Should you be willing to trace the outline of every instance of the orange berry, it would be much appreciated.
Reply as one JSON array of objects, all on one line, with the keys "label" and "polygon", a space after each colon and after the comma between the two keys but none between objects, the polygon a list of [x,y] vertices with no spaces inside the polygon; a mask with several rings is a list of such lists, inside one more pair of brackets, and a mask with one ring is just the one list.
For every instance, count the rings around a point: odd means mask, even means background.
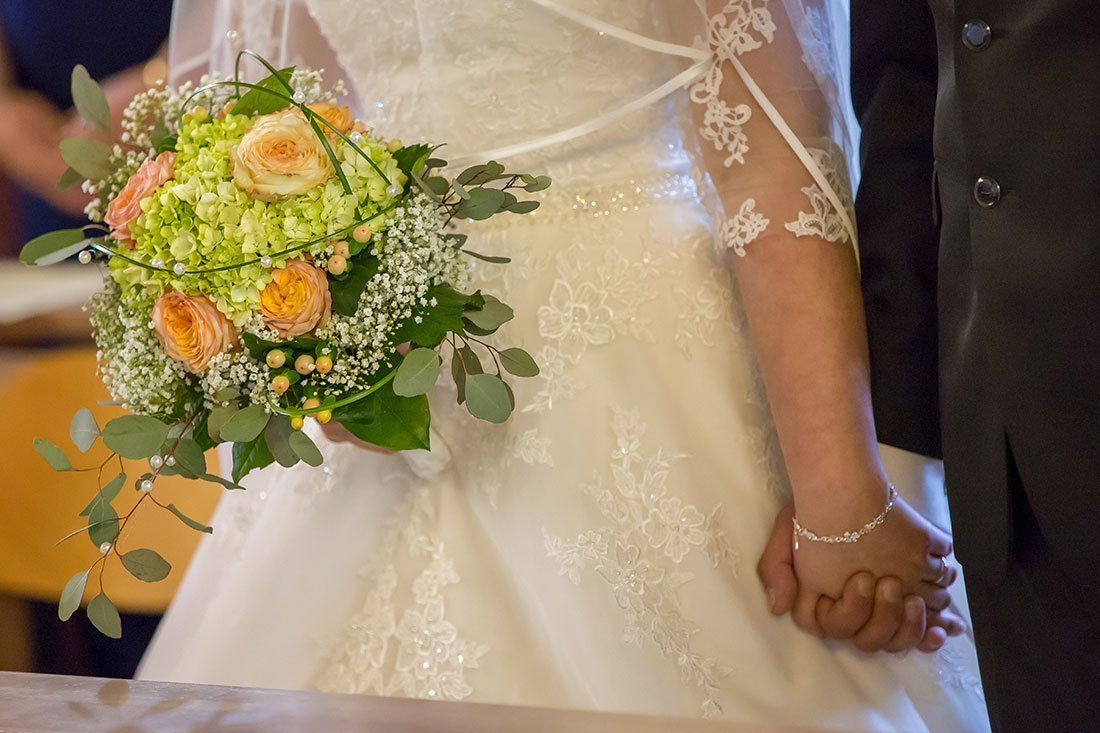
[{"label": "orange berry", "polygon": [[311,398],[304,401],[302,407],[306,410],[312,410],[320,406],[320,401],[315,398]]},{"label": "orange berry", "polygon": [[272,379],[270,386],[273,391],[279,394],[285,393],[289,389],[290,385],[289,379],[283,375],[279,375]]},{"label": "orange berry", "polygon": [[314,358],[308,354],[302,354],[295,359],[294,368],[299,374],[306,375],[313,371],[315,367]]},{"label": "orange berry", "polygon": [[333,367],[333,362],[330,356],[321,356],[316,359],[315,363],[316,371],[322,374],[329,373]]},{"label": "orange berry", "polygon": [[304,419],[299,416],[295,416],[291,418],[291,425],[294,430],[301,430],[304,425]]},{"label": "orange berry", "polygon": [[361,224],[353,230],[353,237],[357,243],[367,243],[371,238],[372,232],[369,226],[365,224]]},{"label": "orange berry", "polygon": [[316,413],[315,417],[318,422],[322,424],[327,424],[332,418],[332,412],[328,410],[324,410]]},{"label": "orange berry", "polygon": [[346,258],[350,257],[350,248],[346,241],[340,241],[334,244],[334,255]]},{"label": "orange berry", "polygon": [[283,366],[286,361],[286,355],[282,350],[272,349],[266,356],[266,363],[270,368],[277,369]]},{"label": "orange berry", "polygon": [[329,272],[334,275],[339,275],[345,272],[347,268],[347,261],[345,257],[338,255],[334,255],[329,258],[327,267]]}]

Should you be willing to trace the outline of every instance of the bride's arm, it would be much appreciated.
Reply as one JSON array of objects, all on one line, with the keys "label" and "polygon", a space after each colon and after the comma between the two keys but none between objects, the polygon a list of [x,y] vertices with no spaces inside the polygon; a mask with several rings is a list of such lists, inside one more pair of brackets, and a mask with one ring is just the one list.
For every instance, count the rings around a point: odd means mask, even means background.
[{"label": "bride's arm", "polygon": [[[886,507],[890,489],[878,453],[868,387],[868,360],[859,275],[848,230],[839,211],[769,115],[764,104],[774,105],[775,112],[800,140],[828,139],[831,115],[817,81],[803,61],[803,51],[779,2],[750,4],[759,9],[745,31],[759,48],[725,44],[724,51],[743,65],[743,75],[728,59],[693,93],[703,131],[704,160],[728,215],[728,242],[743,255],[733,259],[794,493],[799,523],[821,536],[858,530]],[[948,538],[899,499],[885,522],[854,544],[827,544],[802,540],[793,558],[801,586],[794,613],[802,626],[814,627],[814,607],[821,596],[837,597],[852,574],[864,570],[899,578],[906,593],[918,593],[934,611],[946,607],[950,596],[934,582],[942,567],[936,558],[951,552]],[[721,57],[723,40],[738,39],[732,32],[745,4],[711,1],[704,4],[713,30],[712,45]],[[748,148],[740,152],[744,162],[730,161],[736,145],[709,144],[734,140],[735,136],[711,136],[709,141],[706,129],[722,131],[721,104],[731,111],[726,120],[737,120]],[[845,175],[829,176],[837,197],[847,198]],[[763,103],[749,84],[755,83],[766,99]],[[844,157],[837,151],[832,156],[838,163]],[[769,221],[760,233],[761,217]]]}]

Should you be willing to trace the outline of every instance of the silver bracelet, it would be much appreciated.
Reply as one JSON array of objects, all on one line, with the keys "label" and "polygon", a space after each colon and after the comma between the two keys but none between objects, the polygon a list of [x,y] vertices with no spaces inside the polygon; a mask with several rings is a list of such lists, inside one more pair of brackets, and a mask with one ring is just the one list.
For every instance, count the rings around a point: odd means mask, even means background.
[{"label": "silver bracelet", "polygon": [[871,531],[882,524],[894,506],[897,496],[896,490],[892,484],[888,484],[889,488],[888,500],[882,512],[875,518],[856,531],[852,532],[845,532],[841,535],[821,536],[801,526],[796,516],[792,517],[794,532],[794,549],[799,550],[799,537],[815,542],[821,542],[829,544],[848,544],[855,543]]}]

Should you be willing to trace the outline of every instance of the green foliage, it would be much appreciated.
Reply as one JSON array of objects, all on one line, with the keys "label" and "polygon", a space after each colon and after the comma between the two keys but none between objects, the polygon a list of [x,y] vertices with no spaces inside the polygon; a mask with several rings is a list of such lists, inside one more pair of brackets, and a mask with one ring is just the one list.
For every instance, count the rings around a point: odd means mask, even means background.
[{"label": "green foliage", "polygon": [[236,442],[236,443],[253,441],[261,434],[270,419],[270,415],[264,406],[259,404],[254,404],[241,409],[230,417],[221,428],[220,433],[221,440]]},{"label": "green foliage", "polygon": [[92,505],[88,514],[88,531],[89,539],[97,549],[104,543],[113,543],[119,532],[118,514],[110,503],[101,501]]},{"label": "green foliage", "polygon": [[427,393],[436,385],[441,365],[441,359],[434,349],[427,348],[417,348],[409,352],[398,367],[392,384],[394,393],[402,397],[413,397]]},{"label": "green foliage", "polygon": [[207,430],[208,434],[213,440],[218,441],[222,440],[220,432],[225,423],[240,409],[235,403],[228,406],[220,406],[212,408],[209,413],[207,420]]},{"label": "green foliage", "polygon": [[59,180],[56,186],[56,191],[64,191],[74,186],[82,184],[85,179],[83,176],[71,167],[68,167]]},{"label": "green foliage", "polygon": [[75,107],[87,126],[104,135],[110,135],[110,111],[107,99],[99,84],[91,78],[86,68],[79,64],[72,70],[71,81],[71,93]]},{"label": "green foliage", "polygon": [[200,523],[190,518],[184,514],[173,504],[168,504],[166,508],[186,525],[192,529],[209,534],[213,534],[213,529],[209,526]]},{"label": "green foliage", "polygon": [[62,157],[67,164],[85,178],[95,180],[101,180],[109,178],[113,172],[109,161],[111,149],[106,143],[89,138],[71,138],[61,141],[60,146]]},{"label": "green foliage", "polygon": [[[480,294],[466,295],[458,292],[446,284],[430,289],[426,296],[429,302],[435,301],[436,305],[417,309],[413,315],[394,335],[394,343],[412,342],[420,346],[433,347],[439,344],[450,331],[463,331],[463,309],[469,307],[480,307],[484,302]],[[416,323],[416,317],[420,317],[420,323]]]},{"label": "green foliage", "polygon": [[499,355],[501,366],[510,373],[519,377],[532,377],[537,376],[540,372],[538,365],[534,360],[527,352],[520,348],[513,347],[500,352]]},{"label": "green foliage", "polygon": [[61,621],[67,621],[80,605],[90,571],[83,571],[73,576],[66,584],[62,592],[58,608],[58,615]]},{"label": "green foliage", "polygon": [[235,442],[233,446],[233,469],[231,474],[233,482],[238,483],[252,470],[262,468],[272,464],[275,460],[268,449],[265,441],[261,433],[251,440]]},{"label": "green foliage", "polygon": [[103,503],[110,504],[118,495],[125,484],[127,477],[125,473],[120,473],[98,492],[89,504],[80,512],[80,516],[89,516],[95,508],[97,504]]},{"label": "green foliage", "polygon": [[87,614],[94,627],[109,638],[118,639],[122,637],[121,619],[115,606],[104,593],[100,593],[91,600],[87,608]]},{"label": "green foliage", "polygon": [[166,439],[170,426],[153,417],[138,415],[125,415],[109,421],[102,430],[102,439],[107,447],[124,458],[135,459],[148,458],[158,451]]},{"label": "green foliage", "polygon": [[369,281],[378,273],[380,264],[378,258],[365,250],[349,259],[349,269],[345,274],[339,277],[329,276],[328,283],[332,301],[332,310],[336,313],[346,316],[355,316],[361,296]]},{"label": "green foliage", "polygon": [[323,457],[319,450],[309,436],[300,430],[292,432],[289,442],[291,448],[300,459],[312,467],[319,467],[323,462]]},{"label": "green foliage", "polygon": [[205,474],[207,469],[204,451],[196,441],[191,439],[181,438],[175,447],[174,454],[179,465],[187,471],[197,476]]},{"label": "green foliage", "polygon": [[70,436],[73,443],[82,453],[86,453],[92,446],[100,434],[100,430],[91,411],[86,408],[81,408],[74,416],[70,426]]},{"label": "green foliage", "polygon": [[228,479],[226,479],[216,474],[210,474],[208,473],[195,477],[199,480],[222,485],[225,488],[231,490],[244,490],[244,487]]},{"label": "green foliage", "polygon": [[418,144],[404,147],[393,153],[393,157],[401,171],[410,179],[415,175],[419,176],[427,167],[429,157],[435,148],[426,144]]},{"label": "green foliage", "polygon": [[84,249],[87,243],[83,229],[65,229],[46,233],[30,241],[22,248],[19,258],[24,264],[34,266],[44,266],[63,260]]},{"label": "green foliage", "polygon": [[[429,449],[430,412],[427,397],[423,395],[415,397],[399,397],[393,392],[392,383],[388,383],[362,400],[334,411],[334,418],[354,435],[364,441],[389,450]],[[370,416],[368,421],[363,419],[366,415]]]},{"label": "green foliage", "polygon": [[487,374],[469,375],[466,380],[466,402],[467,408],[474,417],[493,423],[502,423],[507,420],[512,410],[511,400],[508,394],[508,388],[498,376]]},{"label": "green foliage", "polygon": [[494,256],[484,255],[471,250],[466,249],[462,251],[466,254],[483,261],[495,264],[505,264],[511,262],[511,258],[500,256]]},{"label": "green foliage", "polygon": [[295,432],[288,419],[283,416],[273,416],[264,430],[264,438],[271,454],[278,463],[285,467],[291,467],[299,461],[298,457],[291,447],[290,442],[291,434]]},{"label": "green foliage", "polygon": [[68,471],[73,470],[71,463],[63,451],[51,442],[45,439],[39,438],[34,438],[34,446],[36,451],[55,471]]},{"label": "green foliage", "polygon": [[157,582],[167,577],[172,566],[157,553],[150,549],[142,548],[130,551],[120,556],[123,566],[135,577],[145,582]]},{"label": "green foliage", "polygon": [[233,114],[250,116],[270,114],[287,108],[290,104],[284,97],[289,96],[286,90],[290,88],[290,78],[296,68],[292,66],[280,70],[258,82],[256,86],[262,89],[251,89],[240,97],[234,105],[232,110]]},{"label": "green foliage", "polygon": [[484,295],[484,303],[481,308],[467,309],[463,314],[466,321],[474,327],[472,331],[479,335],[487,335],[497,330],[500,326],[514,318],[514,310],[491,295]]},{"label": "green foliage", "polygon": [[507,194],[500,189],[483,187],[470,190],[467,199],[462,199],[455,210],[455,217],[476,220],[485,220],[498,213],[509,203]]}]

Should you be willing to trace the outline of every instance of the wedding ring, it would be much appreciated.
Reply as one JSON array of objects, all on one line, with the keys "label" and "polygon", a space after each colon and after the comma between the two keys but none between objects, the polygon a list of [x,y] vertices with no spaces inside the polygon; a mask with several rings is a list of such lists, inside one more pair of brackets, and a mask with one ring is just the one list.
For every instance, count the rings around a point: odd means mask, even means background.
[{"label": "wedding ring", "polygon": [[940,586],[944,586],[949,574],[949,567],[945,558],[941,556],[938,558],[941,564],[941,569],[936,579],[935,584]]}]

